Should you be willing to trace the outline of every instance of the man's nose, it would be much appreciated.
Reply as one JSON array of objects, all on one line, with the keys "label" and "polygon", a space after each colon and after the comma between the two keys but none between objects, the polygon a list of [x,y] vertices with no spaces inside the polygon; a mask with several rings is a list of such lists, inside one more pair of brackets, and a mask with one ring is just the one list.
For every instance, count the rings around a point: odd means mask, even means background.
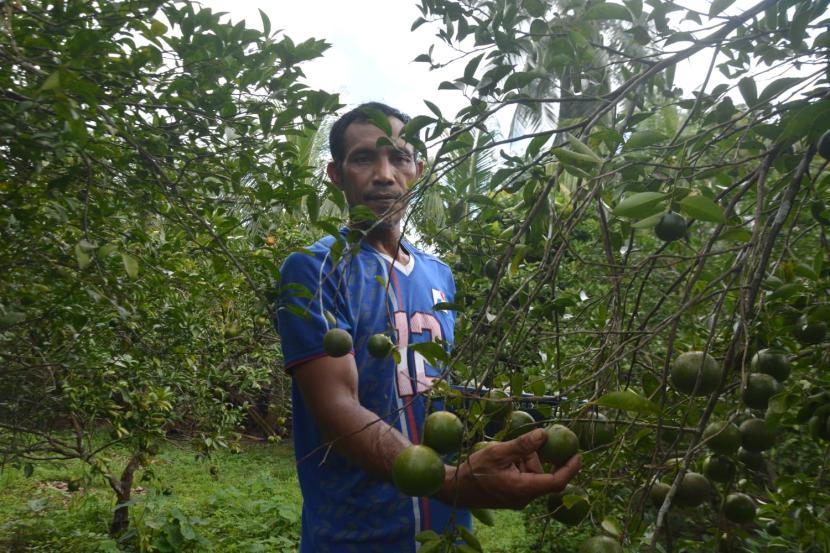
[{"label": "man's nose", "polygon": [[379,156],[375,164],[374,180],[379,184],[390,184],[394,182],[394,174],[393,167],[387,156]]}]

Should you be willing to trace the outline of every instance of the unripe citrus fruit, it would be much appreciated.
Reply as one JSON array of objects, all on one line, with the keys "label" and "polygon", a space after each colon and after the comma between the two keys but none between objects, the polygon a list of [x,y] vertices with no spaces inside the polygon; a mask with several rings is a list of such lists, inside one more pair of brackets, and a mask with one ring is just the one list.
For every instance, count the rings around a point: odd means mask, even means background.
[{"label": "unripe citrus fruit", "polygon": [[818,142],[817,146],[817,150],[820,155],[826,160],[830,160],[830,129],[821,136]]},{"label": "unripe citrus fruit", "polygon": [[762,454],[757,452],[749,451],[741,447],[737,455],[739,461],[748,469],[758,471],[763,471],[766,467],[766,463]]},{"label": "unripe citrus fruit", "polygon": [[764,349],[756,353],[753,357],[751,363],[751,371],[755,373],[762,373],[770,375],[779,382],[783,382],[789,377],[791,370],[791,366],[787,358],[786,353],[780,350]]},{"label": "unripe citrus fruit", "polygon": [[753,373],[748,376],[747,385],[742,394],[742,399],[747,406],[754,409],[766,409],[768,405],[769,399],[779,391],[779,385],[776,379],[767,374],[761,373]]},{"label": "unripe citrus fruit", "polygon": [[613,425],[609,423],[607,417],[600,413],[588,412],[581,418],[591,419],[587,421],[578,421],[573,424],[573,429],[579,439],[580,447],[584,450],[590,450],[608,445],[615,440],[615,434]]},{"label": "unripe citrus fruit", "polygon": [[612,538],[607,536],[595,536],[587,540],[580,546],[579,553],[623,553],[623,550],[620,544]]},{"label": "unripe citrus fruit", "polygon": [[707,447],[716,453],[729,454],[736,452],[741,444],[741,439],[740,432],[737,426],[731,423],[722,421],[709,423],[704,431],[703,438]]},{"label": "unripe citrus fruit", "polygon": [[754,501],[749,495],[737,492],[728,495],[723,506],[723,512],[725,517],[732,522],[739,524],[744,524],[750,522],[755,518],[756,510],[756,506]]},{"label": "unripe citrus fruit", "polygon": [[439,455],[432,449],[423,445],[412,445],[399,453],[396,457],[393,464],[393,480],[397,488],[403,493],[410,496],[428,496],[437,493],[442,487],[445,475],[445,466]]},{"label": "unripe citrus fruit", "polygon": [[711,485],[704,475],[694,472],[686,472],[679,485],[675,496],[675,500],[679,506],[694,507],[701,505],[708,499],[711,493]]},{"label": "unripe citrus fruit", "polygon": [[700,351],[690,351],[682,354],[675,359],[670,372],[670,379],[674,387],[680,392],[686,394],[694,394],[700,396],[708,395],[715,391],[721,382],[723,372],[721,367],[713,357]]},{"label": "unripe citrus fruit", "polygon": [[493,280],[497,277],[499,270],[498,262],[494,259],[489,259],[484,266],[484,273],[487,278]]},{"label": "unripe citrus fruit", "polygon": [[[590,505],[586,493],[581,488],[568,484],[563,491],[549,494],[548,499],[548,509],[552,517],[558,521],[568,525],[577,525],[585,518],[590,510]],[[568,501],[571,506],[567,506],[564,501],[565,496],[580,496],[574,502]]]},{"label": "unripe citrus fruit", "polygon": [[729,482],[735,477],[736,471],[736,465],[727,457],[719,455],[713,455],[705,459],[703,466],[703,474],[709,479],[716,482]]},{"label": "unripe citrus fruit", "polygon": [[774,445],[775,437],[773,431],[769,429],[765,421],[761,419],[754,418],[745,420],[740,426],[742,446],[745,450],[752,452],[760,452],[769,449]]},{"label": "unripe citrus fruit", "polygon": [[499,389],[491,389],[483,399],[484,410],[484,414],[494,419],[501,419],[507,416],[512,410],[512,402],[508,400],[508,396],[507,393]]},{"label": "unripe citrus fruit", "polygon": [[670,242],[682,238],[686,233],[686,223],[684,218],[680,215],[674,212],[667,212],[659,221],[655,228],[655,233],[658,238],[666,242]]},{"label": "unripe citrus fruit", "polygon": [[808,345],[820,344],[825,338],[827,331],[827,324],[822,321],[811,321],[805,317],[799,319],[794,330],[794,336],[801,342]]},{"label": "unripe citrus fruit", "polygon": [[350,334],[344,330],[335,328],[330,330],[324,335],[323,342],[323,349],[330,357],[341,357],[349,354],[352,350],[352,338]]},{"label": "unripe citrus fruit", "polygon": [[563,425],[554,424],[545,429],[547,438],[545,444],[538,450],[538,454],[542,461],[549,462],[558,467],[564,465],[579,449],[579,439],[575,433]]},{"label": "unripe citrus fruit", "polygon": [[655,482],[652,486],[650,492],[650,498],[654,506],[659,508],[663,503],[671,487],[669,484],[662,482]]},{"label": "unripe citrus fruit", "polygon": [[508,416],[506,427],[507,430],[506,439],[514,439],[534,429],[535,427],[535,420],[529,413],[519,410],[511,412]]},{"label": "unripe citrus fruit", "polygon": [[392,352],[394,345],[390,338],[387,335],[380,333],[372,335],[368,340],[367,345],[367,350],[372,357],[379,358],[385,358]]},{"label": "unripe citrus fruit", "polygon": [[820,438],[826,440],[830,440],[830,418],[824,417],[820,415],[814,415],[808,420],[807,427],[811,435],[815,438]]},{"label": "unripe citrus fruit", "polygon": [[462,442],[464,429],[461,421],[455,414],[448,411],[437,411],[427,416],[424,426],[423,444],[430,447],[439,453],[446,454],[451,453],[458,450]]}]

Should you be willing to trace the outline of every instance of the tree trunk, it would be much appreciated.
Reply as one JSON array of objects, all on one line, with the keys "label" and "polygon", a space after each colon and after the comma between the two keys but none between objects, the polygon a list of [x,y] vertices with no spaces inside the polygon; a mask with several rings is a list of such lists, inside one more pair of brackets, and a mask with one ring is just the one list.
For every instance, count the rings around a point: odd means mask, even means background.
[{"label": "tree trunk", "polygon": [[132,457],[122,473],[119,480],[110,474],[109,480],[111,488],[114,490],[117,500],[117,506],[114,512],[110,528],[110,536],[116,536],[121,534],[129,527],[129,507],[127,503],[130,499],[134,474],[140,465],[142,454],[136,453]]}]

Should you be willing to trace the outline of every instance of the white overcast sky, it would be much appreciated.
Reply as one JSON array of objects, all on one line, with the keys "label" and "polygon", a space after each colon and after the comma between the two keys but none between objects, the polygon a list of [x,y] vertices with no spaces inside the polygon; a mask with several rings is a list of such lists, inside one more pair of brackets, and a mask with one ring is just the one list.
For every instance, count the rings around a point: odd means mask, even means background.
[{"label": "white overcast sky", "polygon": [[418,55],[424,53],[432,42],[434,31],[423,27],[413,32],[409,29],[420,13],[414,0],[203,0],[203,5],[227,13],[235,21],[245,18],[249,26],[261,28],[259,8],[268,14],[273,29],[282,29],[296,43],[312,37],[325,40],[331,45],[322,58],[302,65],[310,86],[341,94],[341,102],[349,105],[374,100],[382,101],[413,115],[429,113],[422,99],[427,99],[440,105],[449,117],[464,105],[457,92],[437,90],[438,83],[453,76],[452,71],[442,76],[429,71],[428,64],[411,61]]},{"label": "white overcast sky", "polygon": [[[350,106],[370,100],[382,101],[413,115],[430,114],[422,100],[428,100],[438,105],[446,116],[451,117],[466,103],[457,91],[438,90],[439,82],[460,76],[464,65],[452,66],[442,71],[429,71],[428,64],[412,62],[417,55],[425,53],[431,44],[438,43],[434,27],[422,26],[414,32],[409,29],[420,13],[414,0],[202,0],[202,5],[226,13],[235,22],[245,18],[249,27],[261,28],[260,8],[268,15],[273,29],[281,29],[297,43],[312,37],[325,40],[332,45],[321,58],[303,65],[309,86],[340,94],[341,102]],[[702,84],[713,52],[707,49],[679,65],[676,72],[675,85],[683,88],[687,98]],[[724,14],[735,15],[756,4],[760,0],[737,0]],[[709,0],[687,0],[679,4],[708,12]],[[448,59],[452,53],[436,44],[437,59]],[[723,78],[716,69],[706,90],[711,90]],[[678,43],[671,49],[681,49],[689,43]]]}]

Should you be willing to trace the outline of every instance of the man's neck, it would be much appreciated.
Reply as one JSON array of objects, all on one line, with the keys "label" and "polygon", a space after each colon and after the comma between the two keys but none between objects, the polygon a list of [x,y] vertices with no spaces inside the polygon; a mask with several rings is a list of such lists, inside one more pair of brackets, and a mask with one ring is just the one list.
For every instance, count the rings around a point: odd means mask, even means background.
[{"label": "man's neck", "polygon": [[409,256],[401,243],[401,232],[399,226],[384,226],[380,227],[376,227],[367,234],[365,239],[367,243],[382,253],[394,259],[396,263],[406,264],[409,260]]}]

